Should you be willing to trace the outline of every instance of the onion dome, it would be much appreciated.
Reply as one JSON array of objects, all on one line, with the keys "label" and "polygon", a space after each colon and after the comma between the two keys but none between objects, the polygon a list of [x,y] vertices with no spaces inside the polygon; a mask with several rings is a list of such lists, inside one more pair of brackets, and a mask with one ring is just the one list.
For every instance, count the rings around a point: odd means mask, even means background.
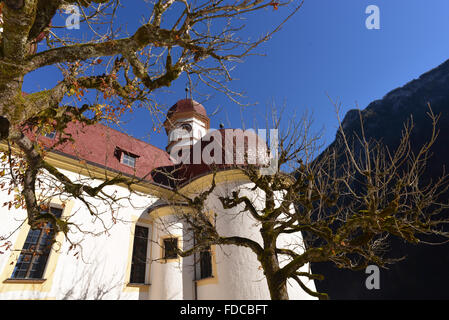
[{"label": "onion dome", "polygon": [[184,99],[180,100],[170,108],[167,114],[167,118],[170,118],[178,114],[183,113],[195,113],[202,116],[207,117],[207,113],[205,108],[199,103],[195,101],[192,99]]},{"label": "onion dome", "polygon": [[201,130],[202,134],[210,128],[210,120],[207,114],[206,110],[201,104],[196,101],[192,99],[182,99],[177,102],[168,110],[166,120],[164,124],[165,129],[168,135],[174,129],[179,126],[184,124],[188,124],[194,129],[196,129],[192,127],[198,126]]}]

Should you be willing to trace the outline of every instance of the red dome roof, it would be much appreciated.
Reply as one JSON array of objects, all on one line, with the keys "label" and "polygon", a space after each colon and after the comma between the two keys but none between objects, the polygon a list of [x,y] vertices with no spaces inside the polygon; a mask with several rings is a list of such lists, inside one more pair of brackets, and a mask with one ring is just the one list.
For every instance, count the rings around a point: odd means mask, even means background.
[{"label": "red dome roof", "polygon": [[170,108],[167,114],[167,118],[169,118],[175,114],[176,113],[194,112],[206,117],[207,117],[207,113],[205,108],[199,103],[195,101],[192,99],[184,99],[180,100]]},{"label": "red dome roof", "polygon": [[[184,184],[194,179],[199,176],[219,170],[225,170],[245,167],[250,164],[262,167],[266,166],[270,160],[268,147],[264,138],[260,136],[254,131],[244,131],[240,129],[221,129],[208,132],[200,141],[193,146],[188,146],[188,163],[177,163],[176,159],[170,159],[176,164],[168,166],[160,167],[152,171],[151,175],[155,182],[164,185],[174,188]],[[221,144],[221,157],[219,154],[215,159],[211,151],[215,152],[216,148],[211,148],[204,153],[206,147],[213,147],[212,143],[219,143],[218,150]],[[203,156],[211,156],[212,163],[208,164],[205,162]],[[194,153],[200,151],[199,161],[195,160]],[[230,159],[225,158],[227,153]],[[214,141],[217,137],[220,141]],[[199,145],[199,147],[194,146]]]}]

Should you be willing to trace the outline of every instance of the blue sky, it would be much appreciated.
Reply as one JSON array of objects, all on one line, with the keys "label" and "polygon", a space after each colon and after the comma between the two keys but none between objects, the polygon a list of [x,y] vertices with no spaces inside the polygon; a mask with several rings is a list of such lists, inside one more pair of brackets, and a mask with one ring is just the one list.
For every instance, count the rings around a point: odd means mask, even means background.
[{"label": "blue sky", "polygon": [[[257,52],[266,56],[249,56],[243,64],[238,64],[232,76],[237,79],[230,85],[235,89],[246,92],[244,102],[259,104],[243,109],[223,95],[210,89],[201,88],[202,92],[213,95],[206,103],[200,96],[194,98],[203,103],[209,113],[220,107],[220,112],[211,119],[211,126],[217,128],[222,121],[227,127],[242,127],[241,115],[249,128],[255,119],[262,125],[269,103],[286,106],[285,112],[288,117],[295,112],[299,114],[307,110],[313,113],[315,131],[323,128],[325,143],[330,143],[334,139],[338,120],[327,95],[342,102],[342,115],[358,105],[362,110],[372,101],[381,98],[390,91],[418,77],[423,73],[437,66],[449,58],[449,1],[445,0],[337,0],[305,0],[304,6],[272,39],[258,48]],[[143,109],[124,116],[121,129],[131,135],[149,142],[164,149],[168,139],[163,131],[159,134],[152,131],[151,115]],[[256,14],[248,19],[243,35],[254,37],[267,30],[287,14],[281,9],[275,11],[270,9]],[[61,77],[54,69],[48,68],[27,76],[24,89],[31,92],[51,86]],[[119,17],[121,22],[132,32],[138,27],[139,18],[145,13],[145,8],[134,5],[138,1],[126,1]],[[186,79],[182,77],[169,88],[170,92],[156,94],[155,99],[160,103],[169,106],[185,96]],[[365,26],[366,15],[365,10],[368,5],[377,5],[380,10],[380,30],[368,30]],[[76,35],[82,37],[84,28],[80,28]]]}]

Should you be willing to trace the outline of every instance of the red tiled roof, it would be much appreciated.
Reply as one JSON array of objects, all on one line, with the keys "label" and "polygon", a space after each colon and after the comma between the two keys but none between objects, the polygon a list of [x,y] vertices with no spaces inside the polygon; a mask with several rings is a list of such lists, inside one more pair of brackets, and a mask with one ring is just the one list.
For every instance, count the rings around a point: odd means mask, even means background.
[{"label": "red tiled roof", "polygon": [[[140,178],[170,187],[177,187],[211,171],[231,169],[242,166],[234,164],[225,164],[225,149],[229,137],[233,137],[231,145],[234,161],[237,153],[250,154],[257,154],[258,163],[267,154],[260,150],[254,145],[248,145],[248,136],[243,136],[244,150],[238,150],[236,143],[236,136],[242,136],[243,130],[223,129],[217,130],[222,138],[222,158],[219,164],[213,163],[209,165],[201,161],[198,165],[194,163],[192,145],[191,148],[191,164],[174,164],[170,159],[169,154],[165,151],[128,135],[101,124],[86,125],[70,123],[65,132],[72,135],[73,141],[69,141],[54,148],[54,152],[82,161],[128,175]],[[120,158],[123,153],[136,157],[136,164],[134,168],[120,162]],[[44,136],[39,136],[39,140],[47,148],[53,147],[57,139],[51,139]],[[213,136],[199,141],[201,151],[214,140]],[[259,141],[265,144],[264,139],[253,132],[250,136],[255,136],[253,141]],[[30,133],[30,137],[35,136]],[[227,136],[228,132],[232,135]]]},{"label": "red tiled roof", "polygon": [[[150,172],[156,167],[172,165],[168,153],[163,150],[137,139],[101,124],[85,125],[70,123],[65,132],[72,134],[74,142],[69,141],[62,145],[56,147],[55,151],[76,159],[85,161],[88,163],[103,167],[132,176],[143,178],[148,181],[153,181]],[[131,167],[120,162],[120,157],[123,152],[137,157],[135,168]],[[52,147],[57,140],[42,136],[38,139],[43,143],[45,147]]]}]

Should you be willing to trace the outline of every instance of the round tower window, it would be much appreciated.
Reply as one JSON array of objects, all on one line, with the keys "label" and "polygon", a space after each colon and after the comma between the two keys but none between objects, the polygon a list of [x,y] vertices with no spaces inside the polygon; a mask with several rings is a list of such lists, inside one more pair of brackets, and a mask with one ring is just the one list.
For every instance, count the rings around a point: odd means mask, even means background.
[{"label": "round tower window", "polygon": [[182,129],[188,132],[191,132],[192,130],[192,126],[189,124],[183,124],[181,127]]}]

